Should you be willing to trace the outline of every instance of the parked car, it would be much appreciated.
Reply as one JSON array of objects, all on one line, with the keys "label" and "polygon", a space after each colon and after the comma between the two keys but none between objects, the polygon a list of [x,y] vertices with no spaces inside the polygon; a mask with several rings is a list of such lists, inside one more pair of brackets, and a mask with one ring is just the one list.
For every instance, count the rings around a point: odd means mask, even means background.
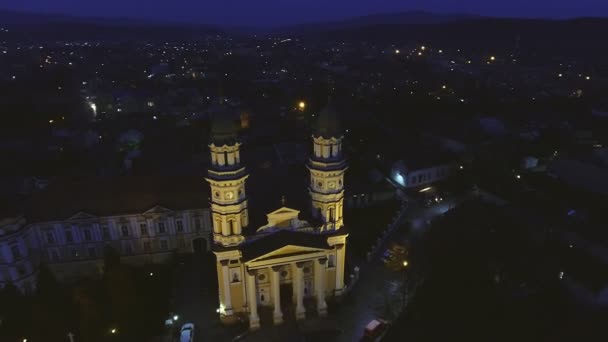
[{"label": "parked car", "polygon": [[180,342],[193,342],[194,340],[194,324],[192,323],[186,323],[181,327],[180,332]]},{"label": "parked car", "polygon": [[364,341],[379,341],[388,331],[389,323],[382,319],[377,318],[369,322],[365,327],[363,336],[361,340]]}]

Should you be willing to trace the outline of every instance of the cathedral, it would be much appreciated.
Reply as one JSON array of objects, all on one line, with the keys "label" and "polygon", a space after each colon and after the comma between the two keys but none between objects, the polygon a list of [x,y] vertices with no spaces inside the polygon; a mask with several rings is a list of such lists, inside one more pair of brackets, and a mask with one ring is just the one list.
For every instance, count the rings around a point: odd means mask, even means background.
[{"label": "cathedral", "polygon": [[[287,315],[293,315],[298,320],[306,317],[307,313],[322,316],[327,315],[327,299],[333,296],[340,296],[344,288],[345,258],[347,233],[343,223],[344,195],[344,175],[347,167],[342,150],[343,133],[334,109],[329,104],[319,115],[313,127],[311,156],[306,166],[309,174],[308,190],[302,186],[301,192],[308,192],[308,205],[302,211],[287,206],[285,199],[276,198],[276,207],[266,214],[266,222],[259,225],[250,222],[247,182],[249,175],[241,154],[241,141],[227,109],[217,114],[212,126],[209,147],[212,161],[206,179],[210,186],[211,217],[213,229],[213,241],[212,250],[216,257],[217,276],[219,288],[219,313],[223,322],[231,322],[240,317],[248,317],[250,329],[260,328],[260,308],[268,307],[272,312],[273,324],[281,324]],[[265,198],[271,196],[270,191],[264,194]],[[266,184],[270,189],[274,184]]]}]

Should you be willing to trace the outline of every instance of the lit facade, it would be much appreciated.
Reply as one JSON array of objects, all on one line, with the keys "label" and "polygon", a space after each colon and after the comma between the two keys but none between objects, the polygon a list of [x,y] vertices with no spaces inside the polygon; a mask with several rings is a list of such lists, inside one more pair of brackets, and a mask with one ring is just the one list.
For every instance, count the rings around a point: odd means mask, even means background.
[{"label": "lit facade", "polygon": [[[204,183],[200,178],[191,180],[171,180],[167,186],[179,188],[172,193],[166,193],[161,189],[154,189],[154,185],[165,179],[148,179],[144,182],[129,178],[120,180],[114,179],[108,181],[124,192],[117,191],[107,184],[94,179],[68,186],[62,183],[54,187],[67,193],[68,200],[53,190],[44,190],[34,198],[24,212],[12,217],[6,217],[0,220],[0,287],[11,283],[25,293],[30,293],[35,289],[39,265],[44,262],[59,281],[72,281],[84,277],[100,277],[103,273],[103,259],[106,246],[112,247],[121,257],[122,262],[132,265],[140,265],[167,262],[174,253],[190,253],[197,249],[203,252],[210,249],[212,228],[207,200],[207,190],[193,197],[180,189],[191,188],[193,182]],[[179,196],[179,202],[171,199]],[[81,206],[83,210],[73,211]]]},{"label": "lit facade", "polygon": [[313,154],[308,165],[311,183],[309,190],[313,218],[318,222],[313,223],[300,219],[300,211],[284,206],[266,214],[267,223],[259,227],[251,227],[248,220],[247,197],[244,187],[247,174],[237,158],[227,158],[230,162],[221,164],[218,153],[239,155],[240,145],[234,130],[229,127],[229,123],[219,121],[214,127],[210,148],[212,164],[207,177],[212,192],[211,203],[214,226],[214,242],[213,251],[216,256],[220,306],[218,310],[224,322],[235,321],[238,316],[247,317],[252,330],[260,327],[259,307],[271,307],[273,312],[273,324],[283,323],[285,308],[292,308],[296,319],[303,319],[307,314],[304,301],[313,300],[316,314],[324,317],[327,312],[327,297],[340,295],[344,288],[344,272],[347,235],[343,224],[344,180],[346,165],[342,152],[342,135],[333,111],[326,109],[321,113],[313,137]]}]

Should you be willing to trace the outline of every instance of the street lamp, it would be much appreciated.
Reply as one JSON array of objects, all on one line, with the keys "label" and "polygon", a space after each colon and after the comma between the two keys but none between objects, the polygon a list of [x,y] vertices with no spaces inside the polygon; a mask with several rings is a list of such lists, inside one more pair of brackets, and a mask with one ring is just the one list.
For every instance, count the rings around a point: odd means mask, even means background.
[{"label": "street lamp", "polygon": [[298,104],[298,106],[299,110],[303,111],[305,109],[306,105],[307,104],[303,101],[300,101]]},{"label": "street lamp", "polygon": [[403,283],[402,287],[403,291],[402,298],[402,313],[405,309],[406,304],[407,280],[407,272],[408,266],[409,264],[407,260],[404,260],[402,264],[403,266]]},{"label": "street lamp", "polygon": [[173,321],[177,321],[179,317],[178,315],[174,315],[173,317]]},{"label": "street lamp", "polygon": [[117,333],[117,329],[116,328],[112,328],[110,331],[111,334],[116,334]]}]

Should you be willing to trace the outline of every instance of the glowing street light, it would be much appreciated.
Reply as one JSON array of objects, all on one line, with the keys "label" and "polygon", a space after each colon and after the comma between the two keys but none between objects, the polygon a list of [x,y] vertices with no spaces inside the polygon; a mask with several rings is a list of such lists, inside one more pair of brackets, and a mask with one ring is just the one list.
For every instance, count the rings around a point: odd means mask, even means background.
[{"label": "glowing street light", "polygon": [[116,328],[112,328],[110,331],[111,334],[116,334],[117,333],[117,329]]},{"label": "glowing street light", "polygon": [[173,318],[174,321],[176,321],[180,318],[179,317],[178,315],[174,315]]},{"label": "glowing street light", "polygon": [[96,117],[97,113],[97,107],[95,103],[91,102],[90,104],[89,102],[89,106],[93,112],[93,113]]},{"label": "glowing street light", "polygon": [[301,101],[298,103],[298,107],[302,112],[305,109],[306,105],[307,104],[303,101]]},{"label": "glowing street light", "polygon": [[425,46],[421,46],[421,48],[419,48],[423,51],[427,49],[426,48]]},{"label": "glowing street light", "polygon": [[409,265],[408,262],[409,261],[403,261],[403,267],[407,267]]},{"label": "glowing street light", "polygon": [[496,57],[495,59],[495,56],[491,56],[490,59],[491,61],[495,61]]},{"label": "glowing street light", "polygon": [[400,50],[398,49],[396,49],[395,52],[395,54],[400,54]]}]

